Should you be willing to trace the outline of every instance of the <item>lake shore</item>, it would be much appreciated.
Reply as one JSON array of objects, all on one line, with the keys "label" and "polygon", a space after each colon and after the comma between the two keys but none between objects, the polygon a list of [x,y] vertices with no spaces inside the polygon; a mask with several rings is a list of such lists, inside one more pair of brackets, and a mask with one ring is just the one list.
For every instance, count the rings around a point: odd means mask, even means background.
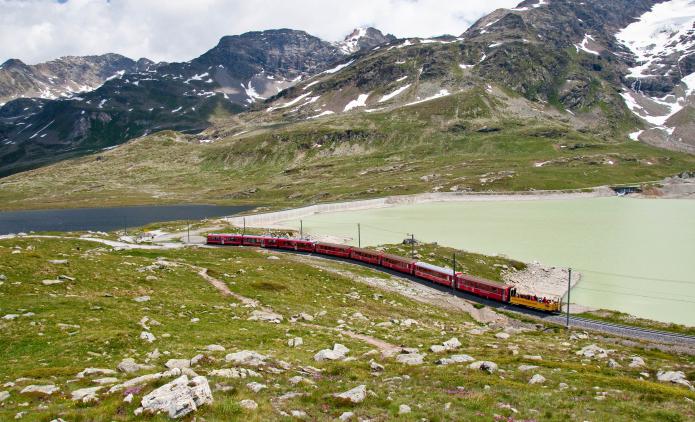
[{"label": "lake shore", "polygon": [[587,190],[553,191],[497,192],[484,193],[456,192],[437,192],[409,195],[400,195],[371,199],[332,203],[319,204],[279,211],[241,216],[228,217],[224,220],[233,225],[260,228],[267,228],[288,229],[280,223],[285,221],[308,217],[313,215],[346,211],[366,210],[392,207],[402,205],[409,205],[442,202],[512,201],[566,200],[594,198],[615,196],[615,192],[608,187],[599,187]]}]

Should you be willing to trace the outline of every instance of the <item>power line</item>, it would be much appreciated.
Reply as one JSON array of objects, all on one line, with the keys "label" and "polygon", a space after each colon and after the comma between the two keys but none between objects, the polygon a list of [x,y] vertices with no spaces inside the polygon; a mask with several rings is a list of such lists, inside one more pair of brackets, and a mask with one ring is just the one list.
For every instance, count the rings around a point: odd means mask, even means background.
[{"label": "power line", "polygon": [[676,283],[683,284],[690,284],[695,285],[695,281],[677,280],[673,279],[655,278],[615,273],[598,271],[593,270],[581,269],[577,269],[583,272],[612,276],[624,278],[629,278],[645,280],[650,281],[656,281]]},{"label": "power line", "polygon": [[589,288],[580,286],[574,288],[574,290],[584,290],[605,293],[609,293],[621,295],[625,296],[629,296],[645,298],[650,299],[658,299],[667,301],[671,301],[687,303],[691,303],[695,304],[695,301],[691,301],[674,298],[669,298],[657,296],[652,296],[642,295],[630,293],[617,292],[608,290],[596,289]]}]

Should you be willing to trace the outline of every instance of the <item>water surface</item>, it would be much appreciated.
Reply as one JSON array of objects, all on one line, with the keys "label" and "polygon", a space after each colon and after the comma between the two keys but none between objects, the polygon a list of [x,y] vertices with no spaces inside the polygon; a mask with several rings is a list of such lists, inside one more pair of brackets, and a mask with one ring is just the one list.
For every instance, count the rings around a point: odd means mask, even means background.
[{"label": "water surface", "polygon": [[36,231],[79,231],[83,230],[102,231],[108,231],[130,227],[136,227],[156,222],[160,222],[180,220],[194,220],[231,215],[253,208],[249,206],[182,205],[170,206],[146,206],[72,209],[38,210],[0,212],[0,234]]},{"label": "water surface", "polygon": [[[572,291],[572,302],[600,308],[618,310],[646,318],[695,326],[695,200],[681,200],[614,198],[593,198],[568,200],[464,202],[438,203],[399,206],[390,208],[322,214],[303,219],[304,232],[310,233],[340,235],[354,238],[353,244],[357,243],[357,222],[361,223],[362,245],[375,245],[402,241],[408,233],[414,233],[417,239],[488,254],[500,253],[525,261],[537,260],[544,264],[571,267],[583,273],[583,279]],[[299,220],[288,223],[299,228]]]}]

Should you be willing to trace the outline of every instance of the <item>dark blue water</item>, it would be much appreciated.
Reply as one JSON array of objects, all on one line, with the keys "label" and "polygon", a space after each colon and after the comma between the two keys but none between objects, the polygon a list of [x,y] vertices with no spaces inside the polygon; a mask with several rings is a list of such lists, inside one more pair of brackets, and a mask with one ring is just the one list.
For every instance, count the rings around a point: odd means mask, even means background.
[{"label": "dark blue water", "polygon": [[147,206],[71,209],[39,210],[0,212],[0,234],[36,231],[81,231],[85,230],[100,231],[110,231],[127,227],[136,227],[155,222],[161,222],[179,220],[198,220],[206,218],[233,215],[254,208],[250,206],[181,205],[172,206]]}]

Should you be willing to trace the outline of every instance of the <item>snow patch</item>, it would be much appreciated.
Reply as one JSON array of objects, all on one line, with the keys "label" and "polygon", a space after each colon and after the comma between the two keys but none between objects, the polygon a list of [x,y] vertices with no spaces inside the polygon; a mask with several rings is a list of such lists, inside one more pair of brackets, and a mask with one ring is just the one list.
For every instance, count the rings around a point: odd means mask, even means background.
[{"label": "snow patch", "polygon": [[334,114],[334,112],[329,110],[328,110],[316,115],[308,117],[308,119],[313,119],[328,115]]},{"label": "snow patch", "polygon": [[368,94],[360,94],[357,99],[351,101],[345,106],[344,111],[346,112],[350,110],[358,107],[362,107],[366,106],[366,102],[370,94],[371,93],[366,93]]},{"label": "snow patch", "polygon": [[640,131],[634,132],[629,134],[629,138],[632,140],[637,141],[639,140],[639,136],[645,131],[641,130]]},{"label": "snow patch", "polygon": [[406,106],[414,105],[417,104],[432,100],[450,95],[452,94],[446,89],[441,89],[438,93],[424,99],[418,100],[417,101],[406,104]]},{"label": "snow patch", "polygon": [[312,94],[312,90],[310,92],[303,94],[288,102],[277,106],[271,107],[270,107],[265,111],[269,112],[278,109],[289,107],[294,105],[301,101],[303,99],[307,97]]},{"label": "snow patch", "polygon": [[384,95],[379,101],[379,103],[386,102],[402,93],[404,91],[408,89],[411,85],[412,84],[408,84],[398,88],[390,93]]},{"label": "snow patch", "polygon": [[335,67],[331,69],[325,71],[321,73],[323,74],[333,74],[351,65],[354,61],[355,60],[350,60],[349,62],[342,64],[338,65]]},{"label": "snow patch", "polygon": [[578,53],[581,50],[593,55],[599,55],[601,54],[597,51],[591,50],[588,45],[590,41],[595,41],[593,37],[589,34],[585,34],[583,41],[579,44],[575,44]]}]

